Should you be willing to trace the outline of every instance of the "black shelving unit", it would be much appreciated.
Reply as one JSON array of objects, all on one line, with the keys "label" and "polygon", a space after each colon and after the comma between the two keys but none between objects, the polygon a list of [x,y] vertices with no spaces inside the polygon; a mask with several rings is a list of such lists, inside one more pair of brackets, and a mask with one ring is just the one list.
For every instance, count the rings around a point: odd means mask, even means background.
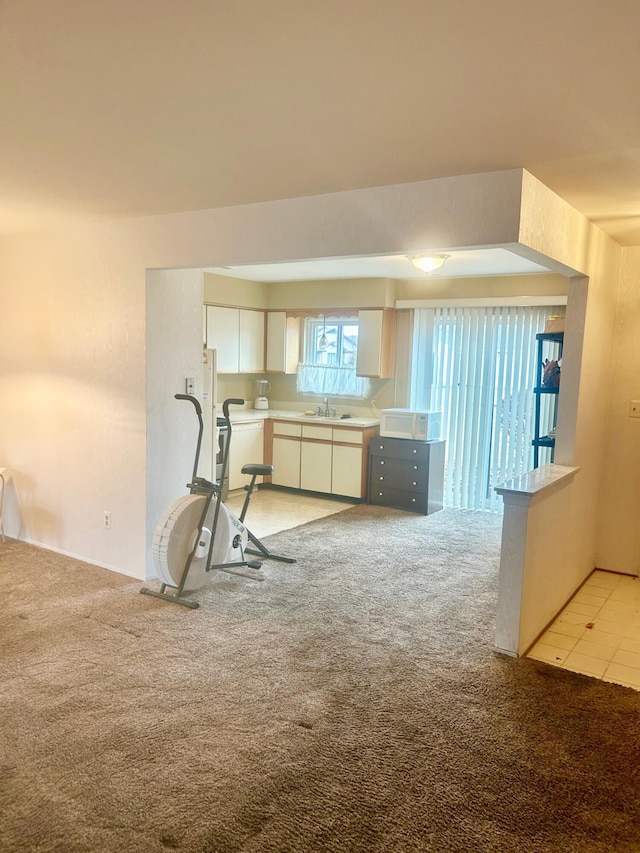
[{"label": "black shelving unit", "polygon": [[[562,357],[564,337],[564,332],[548,333],[543,332],[536,335],[537,347],[537,374],[536,385],[534,389],[535,401],[535,416],[533,445],[534,449],[534,468],[539,467],[539,451],[541,447],[551,448],[551,463],[554,459],[555,433],[559,387],[546,386],[542,383],[544,367],[544,362],[546,358],[559,361]],[[552,395],[554,399],[551,410],[551,427],[544,427],[541,423],[541,399],[543,395]],[[554,436],[549,435],[550,430],[554,430]]]}]

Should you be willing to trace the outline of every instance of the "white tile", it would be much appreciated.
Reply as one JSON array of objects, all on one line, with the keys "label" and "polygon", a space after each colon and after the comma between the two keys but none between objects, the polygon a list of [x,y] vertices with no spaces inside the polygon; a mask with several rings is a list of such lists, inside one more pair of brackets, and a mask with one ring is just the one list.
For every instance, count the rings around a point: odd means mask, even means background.
[{"label": "white tile", "polygon": [[618,635],[600,630],[597,627],[592,629],[588,629],[583,632],[582,638],[586,641],[615,648],[618,648],[624,642],[634,643],[634,640],[628,640]]},{"label": "white tile", "polygon": [[584,623],[580,624],[575,624],[572,622],[564,622],[557,619],[550,627],[548,630],[556,634],[560,634],[577,639],[583,636],[585,629]]},{"label": "white tile", "polygon": [[545,645],[568,651],[572,650],[578,641],[577,637],[559,633],[549,629],[540,638],[538,642],[542,643]]},{"label": "white tile", "polygon": [[609,664],[609,662],[587,655],[578,653],[574,651],[568,654],[563,663],[563,668],[601,678]]},{"label": "white tile", "polygon": [[558,622],[567,623],[580,626],[584,629],[589,622],[592,621],[592,618],[579,613],[572,612],[567,609],[562,612],[558,618]]},{"label": "white tile", "polygon": [[614,619],[606,619],[600,615],[594,619],[594,629],[609,633],[621,637],[625,637],[629,639],[640,639],[640,630],[627,620],[620,618]]},{"label": "white tile", "polygon": [[564,649],[550,646],[538,641],[526,656],[531,658],[558,665],[562,664],[569,652]]},{"label": "white tile", "polygon": [[610,661],[616,653],[616,648],[590,641],[586,639],[582,639],[577,641],[573,651],[577,653],[585,655],[605,661]]},{"label": "white tile", "polygon": [[621,637],[619,640],[618,647],[622,650],[638,653],[640,654],[640,639],[632,639],[625,637]]},{"label": "white tile", "polygon": [[[297,526],[312,520],[334,514],[354,506],[354,504],[310,495],[296,495],[269,489],[262,489],[253,493],[246,520],[247,525],[256,536],[261,537]],[[239,514],[246,494],[242,489],[230,493],[226,504],[235,514]]]},{"label": "white tile", "polygon": [[572,603],[577,603],[591,605],[601,607],[607,600],[607,596],[600,596],[596,594],[592,594],[589,590],[584,588],[578,591],[572,600]]},{"label": "white tile", "polygon": [[609,597],[609,601],[620,601],[630,603],[637,604],[640,599],[640,586],[637,582],[633,583],[629,583],[621,582],[611,593]]},{"label": "white tile", "polygon": [[622,577],[622,575],[610,572],[606,572],[596,569],[588,579],[587,583],[591,585],[600,587],[604,589],[612,590],[617,587]]},{"label": "white tile", "polygon": [[621,664],[625,666],[635,668],[640,671],[640,653],[635,652],[622,649],[617,649],[612,659],[612,663]]},{"label": "white tile", "polygon": [[575,613],[590,617],[595,616],[601,608],[601,605],[585,604],[578,602],[574,599],[569,603],[565,609],[566,612]]},{"label": "white tile", "polygon": [[602,611],[609,611],[619,613],[638,612],[638,606],[637,602],[624,599],[614,599],[615,590],[612,594],[602,606]]},{"label": "white tile", "polygon": [[636,689],[640,689],[640,669],[630,667],[617,663],[610,663],[608,666],[604,676],[604,680],[610,681],[632,687]]}]

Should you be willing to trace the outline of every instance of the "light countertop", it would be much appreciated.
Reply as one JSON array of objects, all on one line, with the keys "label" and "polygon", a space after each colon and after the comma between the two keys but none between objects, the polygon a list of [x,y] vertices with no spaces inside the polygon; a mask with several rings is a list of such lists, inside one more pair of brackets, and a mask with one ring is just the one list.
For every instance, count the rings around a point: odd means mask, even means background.
[{"label": "light countertop", "polygon": [[277,409],[262,410],[248,409],[236,409],[230,408],[230,418],[232,423],[244,423],[259,420],[274,419],[289,420],[304,423],[328,424],[337,427],[356,427],[363,428],[379,426],[380,420],[376,418],[356,416],[347,418],[335,417],[325,417],[314,415],[305,415],[305,412]]}]

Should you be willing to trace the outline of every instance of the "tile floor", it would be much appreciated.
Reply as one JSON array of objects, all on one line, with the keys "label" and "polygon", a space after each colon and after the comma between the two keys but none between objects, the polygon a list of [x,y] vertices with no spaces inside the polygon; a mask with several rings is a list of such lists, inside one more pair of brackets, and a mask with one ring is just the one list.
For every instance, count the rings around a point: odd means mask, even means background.
[{"label": "tile floor", "polygon": [[543,661],[568,670],[630,687],[640,691],[640,582],[638,578],[596,570],[530,651],[528,657]]},{"label": "tile floor", "polygon": [[[309,495],[286,492],[273,489],[261,489],[252,494],[251,500],[246,519],[246,523],[253,534],[259,538],[267,535],[298,526],[312,520],[334,514],[354,506],[353,503]],[[230,493],[225,503],[234,514],[240,514],[245,495],[244,490],[237,490]]]}]

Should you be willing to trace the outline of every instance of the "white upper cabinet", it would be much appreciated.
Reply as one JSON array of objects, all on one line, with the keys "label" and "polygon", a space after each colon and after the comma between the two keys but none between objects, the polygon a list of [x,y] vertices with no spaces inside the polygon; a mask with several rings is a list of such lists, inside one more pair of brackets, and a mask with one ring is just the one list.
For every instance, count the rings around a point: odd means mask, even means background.
[{"label": "white upper cabinet", "polygon": [[394,308],[384,309],[367,309],[359,311],[358,345],[356,371],[358,376],[373,378],[393,378],[394,372],[395,348],[395,335],[396,313]]},{"label": "white upper cabinet", "polygon": [[239,309],[239,357],[238,372],[243,373],[262,373],[264,369],[265,329],[265,316],[263,311]]},{"label": "white upper cabinet", "polygon": [[264,312],[259,310],[243,309],[221,306],[207,305],[206,310],[207,321],[206,326],[206,346],[217,350],[217,373],[260,373],[264,371]]},{"label": "white upper cabinet", "polygon": [[206,310],[207,316],[207,347],[216,349],[217,357],[217,372],[222,373],[239,373],[239,309],[235,308],[209,305]]},{"label": "white upper cabinet", "polygon": [[266,372],[290,374],[296,374],[299,360],[299,317],[288,317],[285,311],[267,311],[267,318]]}]

